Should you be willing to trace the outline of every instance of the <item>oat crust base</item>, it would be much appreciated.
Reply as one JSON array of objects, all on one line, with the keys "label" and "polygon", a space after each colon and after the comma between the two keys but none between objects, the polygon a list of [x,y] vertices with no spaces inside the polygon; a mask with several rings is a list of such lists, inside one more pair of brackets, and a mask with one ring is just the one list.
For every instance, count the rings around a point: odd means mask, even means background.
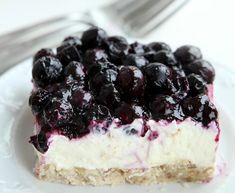
[{"label": "oat crust base", "polygon": [[35,173],[38,178],[42,180],[67,184],[78,185],[112,185],[128,183],[131,184],[151,184],[158,183],[175,181],[180,182],[193,182],[208,181],[212,179],[214,171],[214,166],[206,167],[198,167],[188,161],[183,161],[179,164],[171,165],[163,165],[155,167],[148,169],[120,169],[112,168],[107,170],[101,169],[89,169],[81,168],[65,169],[57,170],[54,164],[41,164],[41,165],[37,162],[35,169]]}]

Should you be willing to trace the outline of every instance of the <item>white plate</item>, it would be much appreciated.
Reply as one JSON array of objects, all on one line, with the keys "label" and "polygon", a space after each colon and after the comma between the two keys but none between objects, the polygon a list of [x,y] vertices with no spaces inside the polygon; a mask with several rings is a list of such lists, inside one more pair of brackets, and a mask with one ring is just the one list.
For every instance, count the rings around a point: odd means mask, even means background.
[{"label": "white plate", "polygon": [[80,187],[49,183],[37,180],[33,174],[33,170],[35,158],[32,147],[28,142],[29,137],[32,133],[33,126],[31,113],[27,104],[32,85],[31,84],[31,61],[27,60],[4,74],[0,79],[0,133],[0,193],[62,193],[66,192],[73,193],[85,193],[83,192],[96,193],[106,192],[113,193],[119,192],[132,193],[145,193],[167,192],[196,193],[202,192],[205,193],[211,193],[218,192],[223,193],[234,192],[235,188],[233,181],[235,181],[235,171],[233,166],[235,165],[235,129],[231,120],[227,114],[231,114],[232,107],[235,107],[233,98],[235,97],[233,91],[235,80],[231,73],[221,68],[217,70],[216,90],[219,91],[216,94],[220,112],[221,138],[218,155],[218,174],[216,178],[209,183],[197,184],[166,184],[146,186],[123,185],[114,187],[106,186],[98,187],[84,186]]}]

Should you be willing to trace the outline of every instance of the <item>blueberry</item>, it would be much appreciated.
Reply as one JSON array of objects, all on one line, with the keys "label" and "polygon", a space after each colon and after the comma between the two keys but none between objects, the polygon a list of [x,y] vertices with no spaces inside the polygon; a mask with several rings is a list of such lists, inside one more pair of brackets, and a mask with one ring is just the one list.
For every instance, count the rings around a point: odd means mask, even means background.
[{"label": "blueberry", "polygon": [[135,113],[137,116],[138,117],[143,119],[146,120],[149,118],[151,113],[149,111],[144,105],[140,105],[135,103],[132,103],[132,108],[133,108]]},{"label": "blueberry", "polygon": [[205,94],[207,92],[207,88],[206,83],[199,75],[195,74],[191,73],[193,74],[191,74],[187,76],[189,84],[189,88],[190,88],[188,95],[191,96],[196,96],[200,94]]},{"label": "blueberry", "polygon": [[70,37],[66,37],[63,41],[62,44],[58,47],[57,48],[57,53],[61,52],[62,50],[66,48],[71,46],[75,46],[76,47],[78,51],[80,51],[82,46],[82,43],[79,37],[75,36],[68,36]]},{"label": "blueberry", "polygon": [[85,93],[89,93],[86,88],[87,88],[87,86],[83,81],[79,81],[79,82],[75,80],[67,79],[67,80],[59,85],[58,89],[53,92],[53,96],[60,98],[66,101],[71,101],[71,100],[73,97],[74,94],[76,97],[76,91],[80,91],[84,94]]},{"label": "blueberry", "polygon": [[174,54],[176,58],[183,66],[193,62],[194,61],[202,58],[202,54],[199,48],[191,45],[184,45],[186,46],[182,46],[177,49],[174,53]]},{"label": "blueberry", "polygon": [[82,119],[81,117],[76,117],[76,119],[73,119],[65,124],[60,126],[58,129],[59,129],[59,133],[66,136],[70,139],[83,137],[84,136],[91,132],[90,131],[85,123]]},{"label": "blueberry", "polygon": [[107,36],[106,32],[102,29],[97,27],[92,27],[90,28],[83,33],[82,36],[81,41],[82,39],[83,50],[88,50],[86,49],[93,48],[98,46],[102,46],[104,42],[104,41],[107,37]]},{"label": "blueberry", "polygon": [[50,94],[47,90],[41,88],[37,89],[34,93],[33,91],[29,99],[29,104],[32,110],[32,111],[35,115],[41,113],[43,109],[49,101],[50,99]]},{"label": "blueberry", "polygon": [[173,76],[176,77],[185,77],[186,76],[184,71],[181,66],[181,65],[178,64],[177,66],[172,66],[171,68],[173,72]]},{"label": "blueberry", "polygon": [[133,42],[135,43],[130,44],[130,48],[129,52],[134,54],[141,55],[145,53],[146,51],[150,50],[147,46],[138,42]]},{"label": "blueberry", "polygon": [[114,83],[115,83],[117,79],[117,74],[119,73],[115,70],[111,69],[107,69],[107,70],[99,72],[92,77],[91,80],[91,85],[94,90],[99,91],[101,87],[105,85],[105,84]]},{"label": "blueberry", "polygon": [[150,63],[152,64],[148,64],[144,69],[145,76],[147,80],[147,86],[150,92],[158,92],[164,90],[169,90],[167,89],[171,88],[172,76],[172,71],[170,68],[163,64],[159,63]]},{"label": "blueberry", "polygon": [[79,81],[84,81],[86,76],[84,69],[83,63],[82,65],[80,62],[73,61],[71,62],[65,67],[64,72],[65,77]]},{"label": "blueberry", "polygon": [[95,105],[89,109],[86,113],[87,122],[88,121],[100,121],[109,120],[111,119],[111,115],[109,110],[106,106],[100,105]]},{"label": "blueberry", "polygon": [[57,56],[63,65],[63,66],[67,66],[70,62],[75,61],[80,62],[81,60],[81,56],[78,50],[75,46],[69,46],[65,48],[64,49],[57,53]]},{"label": "blueberry", "polygon": [[65,100],[57,98],[53,98],[50,102],[44,109],[43,113],[45,121],[52,127],[58,126],[67,122],[73,115],[73,109],[70,103],[69,103]]},{"label": "blueberry", "polygon": [[56,97],[62,99],[64,99],[66,102],[71,96],[71,90],[69,86],[70,85],[65,84],[65,82],[59,82],[61,83],[52,84],[48,85],[45,89],[50,93],[52,97]]},{"label": "blueberry", "polygon": [[83,114],[86,110],[90,108],[93,102],[93,97],[91,93],[87,91],[85,91],[82,89],[78,89],[74,91],[73,91],[70,102],[72,106],[74,111],[78,114]]},{"label": "blueberry", "polygon": [[36,61],[33,67],[32,74],[34,82],[38,85],[42,87],[60,81],[61,79],[62,69],[63,71],[62,65],[58,59],[51,56],[46,56],[41,58]]},{"label": "blueberry", "polygon": [[172,121],[176,119],[179,120],[183,120],[183,114],[180,107],[174,99],[173,97],[166,95],[157,95],[154,100],[150,102],[149,107],[151,111],[153,119],[157,121],[161,120],[162,119]]},{"label": "blueberry", "polygon": [[149,63],[148,60],[146,60],[144,56],[141,56],[133,54],[130,54],[126,56],[122,59],[122,64],[125,66],[132,65],[130,66],[135,66],[139,68],[141,68],[145,66]]},{"label": "blueberry", "polygon": [[117,65],[120,65],[120,61],[121,57],[126,56],[128,54],[129,46],[127,41],[124,37],[118,36],[114,36],[107,38],[106,43],[107,48],[111,61],[116,62]]},{"label": "blueberry", "polygon": [[42,153],[45,153],[48,149],[47,138],[45,133],[41,131],[39,134],[35,135],[30,137],[30,143],[32,143],[37,150]]},{"label": "blueberry", "polygon": [[101,60],[105,60],[104,61],[108,59],[108,56],[106,52],[105,51],[105,50],[98,48],[94,48],[96,49],[90,49],[85,52],[84,58],[84,62],[85,66],[87,66],[89,69],[89,65],[90,66],[94,64],[98,62],[97,61]]},{"label": "blueberry", "polygon": [[45,87],[46,90],[53,95],[54,93],[61,89],[61,84],[59,83],[53,83],[55,84],[50,84]]},{"label": "blueberry", "polygon": [[53,130],[53,128],[52,128],[46,123],[45,122],[42,118],[42,122],[40,123],[41,125],[40,124],[41,128],[40,131],[41,133],[50,134]]},{"label": "blueberry", "polygon": [[63,84],[64,84],[64,88],[65,87],[69,90],[73,91],[77,89],[82,89],[86,91],[90,90],[89,87],[87,79],[86,79],[83,81],[78,81],[70,78],[66,78]]},{"label": "blueberry", "polygon": [[170,67],[178,65],[177,64],[177,62],[174,56],[171,52],[163,50],[162,51],[156,52],[153,56],[152,62],[156,62],[164,64]]},{"label": "blueberry", "polygon": [[200,75],[204,80],[205,81],[210,84],[211,83],[213,83],[215,76],[215,71],[213,67],[208,61],[204,60],[197,60],[192,63],[188,64],[189,65],[184,66],[184,70],[187,75],[193,73]]},{"label": "blueberry", "polygon": [[146,119],[150,117],[148,110],[145,108],[136,104],[131,104],[123,102],[115,111],[115,115],[121,120],[122,124],[129,124],[133,122],[135,120],[133,119],[140,118]]},{"label": "blueberry", "polygon": [[64,101],[68,101],[71,97],[71,93],[72,95],[71,90],[71,89],[65,86],[61,85],[60,85],[59,89],[54,92],[53,95],[53,96],[63,99]]},{"label": "blueberry", "polygon": [[44,48],[40,50],[34,55],[33,60],[33,64],[39,59],[45,56],[50,56],[55,57],[55,55],[52,50],[53,49],[48,48]]},{"label": "blueberry", "polygon": [[174,87],[176,90],[171,93],[175,93],[172,96],[175,98],[173,99],[179,100],[179,101],[184,99],[188,94],[189,90],[189,84],[188,79],[184,76],[180,77],[177,77],[174,83]]},{"label": "blueberry", "polygon": [[218,116],[218,112],[216,108],[213,103],[208,100],[208,102],[204,105],[203,118],[203,125],[206,126],[211,122],[213,121],[217,121]]},{"label": "blueberry", "polygon": [[182,107],[183,111],[186,116],[190,117],[199,122],[202,122],[204,126],[206,126],[212,121],[216,121],[218,116],[218,113],[214,105],[210,101],[207,95],[198,95],[200,96],[190,97],[183,101]]},{"label": "blueberry", "polygon": [[123,130],[127,135],[134,135],[138,134],[138,130],[135,129],[135,128],[128,126],[126,127],[124,127]]},{"label": "blueberry", "polygon": [[81,45],[81,41],[79,37],[77,36],[68,36],[64,38],[63,42],[71,42],[71,46],[73,43],[80,45]]},{"label": "blueberry", "polygon": [[146,58],[145,59],[149,61],[149,63],[153,63],[154,62],[154,58],[156,54],[156,52],[151,50],[147,52],[142,55]]},{"label": "blueberry", "polygon": [[118,67],[104,59],[102,59],[98,61],[92,65],[88,68],[88,74],[90,78],[94,77],[97,73],[103,73],[107,70],[111,69],[115,71],[118,71]]},{"label": "blueberry", "polygon": [[111,109],[112,109],[117,106],[120,102],[121,101],[120,96],[120,94],[116,88],[114,84],[110,83],[111,84],[107,84],[103,86],[102,86],[97,96],[96,97],[97,102],[106,106],[110,108]]},{"label": "blueberry", "polygon": [[171,50],[170,46],[163,42],[151,42],[153,43],[149,43],[148,46],[148,47],[156,52],[164,50],[167,51],[171,52]]},{"label": "blueberry", "polygon": [[123,93],[123,95],[127,95],[127,97],[134,98],[138,97],[143,96],[145,87],[145,81],[144,76],[141,71],[137,67],[133,66],[121,66],[118,75],[117,80],[118,86],[119,84],[120,89]]}]

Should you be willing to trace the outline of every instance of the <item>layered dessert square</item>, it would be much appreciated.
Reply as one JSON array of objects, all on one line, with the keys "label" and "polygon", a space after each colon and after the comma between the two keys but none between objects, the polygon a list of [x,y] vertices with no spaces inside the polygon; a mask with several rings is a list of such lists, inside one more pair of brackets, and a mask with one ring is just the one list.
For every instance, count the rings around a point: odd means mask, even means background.
[{"label": "layered dessert square", "polygon": [[102,28],[92,27],[82,34],[81,38],[74,36],[66,37],[54,53],[53,49],[43,48],[34,55],[32,72],[33,82],[33,88],[29,101],[34,118],[34,134],[30,139],[37,154],[38,159],[35,168],[35,175],[42,180],[78,185],[90,184],[95,185],[130,183],[135,184],[147,184],[173,181],[194,182],[212,180],[215,169],[216,151],[218,145],[220,131],[218,121],[218,114],[213,102],[213,84],[215,73],[213,66],[207,61],[203,59],[200,49],[191,45],[182,46],[174,51],[164,42],[154,42],[147,44],[142,44],[138,42],[128,43],[124,37],[118,36],[109,36]]}]

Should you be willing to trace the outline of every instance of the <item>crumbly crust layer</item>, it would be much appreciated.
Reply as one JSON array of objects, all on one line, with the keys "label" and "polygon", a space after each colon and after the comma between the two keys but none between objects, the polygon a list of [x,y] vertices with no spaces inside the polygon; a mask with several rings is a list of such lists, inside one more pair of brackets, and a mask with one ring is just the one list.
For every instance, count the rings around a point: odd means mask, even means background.
[{"label": "crumbly crust layer", "polygon": [[107,170],[99,169],[91,169],[79,168],[65,169],[57,170],[54,164],[41,164],[37,163],[35,169],[35,173],[38,179],[52,182],[56,182],[75,185],[112,185],[128,183],[133,184],[150,184],[166,182],[174,181],[181,182],[189,182],[208,181],[212,179],[214,172],[215,168],[213,165],[208,167],[198,167],[188,161],[183,161],[178,164],[172,165],[163,165],[155,167],[148,169],[120,169],[112,168]]}]

